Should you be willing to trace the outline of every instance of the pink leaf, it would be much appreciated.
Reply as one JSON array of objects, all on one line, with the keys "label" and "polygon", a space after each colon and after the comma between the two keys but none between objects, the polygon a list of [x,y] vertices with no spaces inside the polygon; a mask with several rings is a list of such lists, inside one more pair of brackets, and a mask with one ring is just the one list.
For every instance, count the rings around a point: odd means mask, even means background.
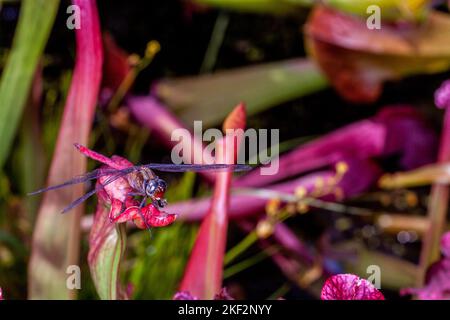
[{"label": "pink leaf", "polygon": [[[390,156],[397,154],[402,155],[401,164],[409,169],[421,165],[434,161],[437,139],[432,129],[428,127],[419,113],[412,106],[398,105],[384,107],[375,117],[359,121],[338,129],[280,156],[278,174],[261,176],[259,168],[237,179],[233,185],[239,187],[254,187],[267,185],[283,179],[334,164],[347,158],[364,160],[375,157]],[[419,147],[420,152],[416,152]]]},{"label": "pink leaf", "polygon": [[338,274],[327,279],[322,289],[321,296],[321,300],[384,300],[383,294],[368,281],[352,274]]},{"label": "pink leaf", "polygon": [[[86,159],[73,149],[72,143],[76,141],[87,144],[93,120],[101,79],[103,55],[99,22],[96,4],[95,0],[75,0],[72,2],[80,8],[82,28],[76,30],[76,59],[74,72],[50,169],[47,184],[52,185],[69,179],[86,171]],[[76,291],[68,289],[66,285],[66,270],[69,265],[77,265],[79,256],[80,218],[83,211],[83,206],[78,206],[68,216],[59,214],[69,202],[83,195],[83,185],[69,187],[45,193],[39,212],[33,236],[31,261],[29,267],[29,297],[35,299],[60,299],[75,298]]]},{"label": "pink leaf", "polygon": [[[349,168],[338,185],[338,188],[343,191],[345,197],[350,197],[365,191],[375,183],[380,175],[381,171],[377,165],[371,160],[362,160],[346,159],[345,161]],[[230,207],[228,213],[230,219],[238,219],[247,218],[263,212],[268,200],[266,199],[249,195],[241,195],[237,194],[230,197]],[[332,170],[326,171],[319,171],[285,182],[271,185],[265,188],[274,191],[292,193],[301,186],[309,190],[315,189],[318,180],[327,181],[333,178],[336,173]],[[207,213],[209,208],[210,198],[205,199],[191,200],[167,205],[167,209],[172,212],[176,212],[180,214],[180,219],[190,221],[201,220]],[[331,195],[326,199],[335,200]]]},{"label": "pink leaf", "polygon": [[[208,213],[202,223],[182,280],[180,288],[181,291],[188,291],[193,295],[201,299],[213,299],[214,295],[219,291],[222,285],[223,265],[223,261],[226,243],[226,235],[227,231],[230,187],[232,176],[232,172],[221,172],[216,174],[216,180],[214,192],[211,205]],[[237,142],[233,136],[227,136],[218,142],[216,157],[217,163],[226,163],[231,164],[236,162],[236,150],[242,136],[237,137]],[[245,108],[242,104],[237,106],[224,122],[224,131],[228,129],[244,129],[245,123]]]}]

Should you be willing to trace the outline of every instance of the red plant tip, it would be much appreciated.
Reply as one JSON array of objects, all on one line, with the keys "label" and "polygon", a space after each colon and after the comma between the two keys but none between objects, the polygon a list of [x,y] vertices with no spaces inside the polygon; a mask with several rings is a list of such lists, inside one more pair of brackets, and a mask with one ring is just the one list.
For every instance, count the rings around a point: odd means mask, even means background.
[{"label": "red plant tip", "polygon": [[322,289],[321,296],[321,300],[384,300],[384,296],[372,283],[353,274],[338,274],[327,279]]},{"label": "red plant tip", "polygon": [[449,258],[450,258],[450,231],[448,232],[447,232],[442,236],[440,244],[441,247],[441,251],[444,257]]},{"label": "red plant tip", "polygon": [[441,86],[435,93],[435,103],[438,108],[443,109],[444,109],[450,106],[450,80],[446,80]]},{"label": "red plant tip", "polygon": [[244,129],[246,125],[246,108],[244,103],[240,103],[240,104],[236,106],[233,110],[227,117],[224,121],[222,129],[224,132],[227,130]]}]

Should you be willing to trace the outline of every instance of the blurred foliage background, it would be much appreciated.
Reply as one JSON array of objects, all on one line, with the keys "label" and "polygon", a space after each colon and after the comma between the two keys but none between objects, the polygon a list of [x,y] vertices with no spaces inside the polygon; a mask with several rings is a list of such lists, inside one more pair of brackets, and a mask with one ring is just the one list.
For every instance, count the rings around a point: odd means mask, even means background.
[{"label": "blurred foliage background", "polygon": [[[312,1],[228,1],[198,1],[200,5],[185,1],[150,1],[130,0],[125,3],[117,1],[97,1],[102,29],[112,36],[118,46],[130,54],[144,55],[148,41],[157,40],[162,48],[150,64],[138,74],[132,90],[133,95],[148,95],[156,80],[189,76],[195,78],[220,71],[306,57],[304,26],[310,13]],[[27,298],[27,270],[32,232],[40,199],[27,197],[26,193],[43,186],[55,145],[62,113],[73,70],[75,48],[74,33],[65,27],[69,1],[62,0],[46,42],[45,25],[50,23],[48,15],[34,17],[35,29],[28,25],[23,40],[36,50],[44,51],[42,58],[36,53],[27,55],[27,60],[18,59],[16,67],[25,73],[34,73],[33,63],[39,69],[29,86],[38,90],[30,92],[22,80],[19,87],[7,87],[12,103],[24,104],[24,112],[17,115],[21,117],[10,152],[1,145],[0,156],[4,164],[0,171],[0,285],[8,299]],[[434,107],[433,92],[450,75],[447,70],[435,74],[420,74],[385,83],[381,97],[370,103],[350,103],[328,85],[323,76],[315,73],[294,75],[293,79],[302,83],[315,79],[310,89],[303,94],[298,86],[292,86],[274,100],[273,106],[260,107],[248,117],[248,128],[280,128],[280,140],[286,152],[300,144],[353,122],[373,116],[382,106],[398,103],[412,104],[427,120],[436,133],[441,131],[443,111]],[[130,231],[127,253],[121,269],[124,282],[131,284],[135,299],[170,299],[176,291],[196,236],[197,225],[179,222],[169,228],[155,231],[151,240],[146,232]],[[261,299],[279,296],[296,299],[313,297],[310,293],[288,280],[270,258],[255,243],[237,260],[245,263],[243,268],[225,279],[224,283],[235,297]],[[137,125],[135,121],[128,119],[125,127],[115,125],[114,120],[98,109],[90,144],[98,152],[121,155],[137,163],[167,162],[169,154],[152,132]],[[350,227],[336,237],[341,241],[364,246],[416,264],[420,250],[420,240],[404,243],[398,242],[398,234],[383,234],[364,218],[352,217]],[[288,224],[305,243],[315,246],[326,231],[338,224],[348,223],[348,217],[318,209],[317,214],[303,215],[289,220]],[[374,210],[385,209],[382,199],[388,199],[388,210],[404,210],[419,216],[426,215],[428,186],[413,190],[420,202],[412,208],[405,208],[402,191],[381,193],[373,190],[346,203]],[[2,1],[0,13],[0,66],[3,72],[14,41],[21,5],[21,1]],[[194,173],[163,175],[170,185],[167,197],[170,203],[207,194],[208,188]],[[83,228],[81,256],[83,281],[79,299],[97,298],[85,257],[88,249],[87,230]],[[200,87],[196,96],[198,104],[216,94],[217,101],[227,99],[219,94],[225,85],[215,88]],[[246,234],[232,223],[229,230],[228,248],[234,247]],[[383,169],[389,173],[399,170],[397,157],[380,159]],[[181,118],[189,120],[197,115],[194,109],[178,110]],[[346,1],[329,1],[330,5],[343,9],[347,8]],[[396,290],[386,290],[386,297],[399,298]],[[94,200],[90,200],[86,210],[88,214],[94,211]],[[330,260],[333,270],[345,270]],[[445,13],[448,8],[443,4],[437,8]],[[208,125],[215,126],[221,123],[212,119]],[[180,82],[179,87],[189,86],[188,82]],[[421,7],[411,0],[411,8]],[[89,169],[93,169],[95,164],[89,161]],[[214,113],[227,112],[218,108]],[[16,92],[28,92],[20,97]]]}]

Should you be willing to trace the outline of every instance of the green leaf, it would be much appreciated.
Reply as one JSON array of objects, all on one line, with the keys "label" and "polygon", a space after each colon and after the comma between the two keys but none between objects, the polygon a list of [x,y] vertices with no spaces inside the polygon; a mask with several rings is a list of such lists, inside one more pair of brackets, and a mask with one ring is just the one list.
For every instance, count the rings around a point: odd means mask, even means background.
[{"label": "green leaf", "polygon": [[308,7],[313,4],[314,0],[195,0],[195,2],[202,5],[206,5],[220,8],[227,9],[235,10],[241,12],[263,13],[278,14],[291,14],[296,12],[302,7]]},{"label": "green leaf", "polygon": [[5,161],[8,156],[25,105],[27,100],[35,71],[48,39],[55,17],[59,4],[59,0],[23,0],[19,20],[11,51],[0,81],[0,135],[2,138],[2,143],[0,143],[0,168],[3,167]]},{"label": "green leaf", "polygon": [[377,5],[381,10],[381,16],[382,20],[413,19],[419,19],[423,17],[427,7],[431,1],[427,0],[376,0],[378,1],[370,0],[325,0],[325,4],[329,5],[343,11],[359,15],[365,17],[367,17],[371,14],[366,11],[370,6]]}]

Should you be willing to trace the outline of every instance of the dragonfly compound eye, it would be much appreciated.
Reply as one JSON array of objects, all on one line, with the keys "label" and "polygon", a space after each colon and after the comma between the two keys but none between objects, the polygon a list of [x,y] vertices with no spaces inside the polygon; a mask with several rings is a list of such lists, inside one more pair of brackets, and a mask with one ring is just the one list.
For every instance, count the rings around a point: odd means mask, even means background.
[{"label": "dragonfly compound eye", "polygon": [[157,190],[158,186],[157,182],[153,180],[152,180],[147,183],[145,191],[148,196],[152,196],[155,192]]},{"label": "dragonfly compound eye", "polygon": [[158,182],[158,189],[163,192],[165,192],[167,188],[167,185],[165,181],[161,179],[159,179]]}]

